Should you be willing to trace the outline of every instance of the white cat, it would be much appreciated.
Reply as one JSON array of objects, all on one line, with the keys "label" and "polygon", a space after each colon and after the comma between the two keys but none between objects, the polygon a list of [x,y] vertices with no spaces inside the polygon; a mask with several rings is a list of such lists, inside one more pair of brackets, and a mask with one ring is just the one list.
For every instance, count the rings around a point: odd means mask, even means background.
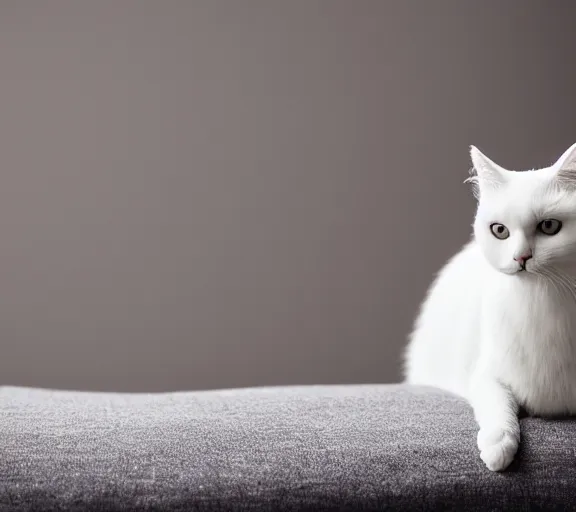
[{"label": "white cat", "polygon": [[438,387],[463,396],[471,403],[479,429],[477,440],[480,456],[490,470],[502,471],[512,462],[520,441],[519,408],[523,406],[529,414],[546,416],[576,413],[576,143],[551,167],[521,172],[505,170],[472,146],[471,155],[475,175],[467,180],[474,184],[478,205],[473,227],[474,237],[439,273],[422,306],[406,351],[405,368],[406,381],[412,384]]}]

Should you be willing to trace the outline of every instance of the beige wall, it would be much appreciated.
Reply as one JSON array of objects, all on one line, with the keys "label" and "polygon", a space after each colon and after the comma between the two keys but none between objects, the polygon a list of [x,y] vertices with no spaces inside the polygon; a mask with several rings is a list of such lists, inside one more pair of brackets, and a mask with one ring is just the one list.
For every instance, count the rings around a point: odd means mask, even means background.
[{"label": "beige wall", "polygon": [[468,237],[474,204],[463,182],[469,165],[466,147],[474,143],[503,165],[511,167],[546,165],[576,139],[576,74],[574,64],[576,4],[571,2],[497,1],[242,0],[52,2],[5,2],[0,5],[0,340],[0,383],[117,390],[161,390],[275,384],[385,382],[399,379],[399,356],[417,307],[434,272]]}]

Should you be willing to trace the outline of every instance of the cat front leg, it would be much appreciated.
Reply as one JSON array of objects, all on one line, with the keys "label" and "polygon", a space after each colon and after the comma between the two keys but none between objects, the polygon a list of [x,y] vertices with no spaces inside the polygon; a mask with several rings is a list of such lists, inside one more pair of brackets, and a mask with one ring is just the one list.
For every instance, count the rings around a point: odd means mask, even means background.
[{"label": "cat front leg", "polygon": [[477,441],[481,459],[491,471],[502,471],[510,465],[518,449],[520,440],[520,426],[518,418],[519,406],[511,391],[496,378],[488,372],[477,372],[472,378],[471,382],[469,399],[474,411],[475,418],[479,426]]}]

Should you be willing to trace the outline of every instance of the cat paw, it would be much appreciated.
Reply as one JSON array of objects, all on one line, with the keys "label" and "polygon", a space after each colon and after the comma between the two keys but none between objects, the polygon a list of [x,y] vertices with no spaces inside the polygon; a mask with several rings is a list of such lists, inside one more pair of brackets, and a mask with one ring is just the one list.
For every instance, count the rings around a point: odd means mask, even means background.
[{"label": "cat paw", "polygon": [[494,471],[501,471],[507,468],[514,458],[519,446],[518,435],[514,432],[499,428],[494,429],[482,429],[478,432],[478,436],[477,440],[481,458],[489,470]]}]

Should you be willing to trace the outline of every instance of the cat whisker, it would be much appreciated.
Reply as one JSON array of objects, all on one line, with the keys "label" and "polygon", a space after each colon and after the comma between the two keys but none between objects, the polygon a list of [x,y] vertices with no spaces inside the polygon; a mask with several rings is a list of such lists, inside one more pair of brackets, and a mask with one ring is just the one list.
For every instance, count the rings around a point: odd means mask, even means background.
[{"label": "cat whisker", "polygon": [[558,289],[568,293],[571,298],[576,299],[576,282],[569,276],[562,272],[557,269],[551,268],[547,269],[541,269],[542,274],[548,278],[550,282],[555,284]]}]

